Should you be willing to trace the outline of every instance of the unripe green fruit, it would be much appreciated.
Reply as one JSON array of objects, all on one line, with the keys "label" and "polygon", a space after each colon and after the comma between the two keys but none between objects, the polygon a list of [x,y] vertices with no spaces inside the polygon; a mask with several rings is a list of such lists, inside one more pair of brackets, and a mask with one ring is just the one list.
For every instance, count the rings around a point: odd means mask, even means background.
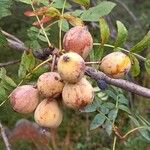
[{"label": "unripe green fruit", "polygon": [[92,49],[93,45],[93,41],[92,37],[90,33],[87,29],[87,27],[80,26],[76,26],[72,28],[67,32],[66,33],[63,39],[63,48],[68,52],[70,51],[75,52],[82,56],[85,59],[88,55],[89,53]]},{"label": "unripe green fruit", "polygon": [[103,58],[101,63],[100,65],[100,69],[106,74],[111,77],[116,78],[120,78],[124,77],[124,75],[128,73],[131,67],[131,62],[129,57],[123,53],[121,52],[114,52],[109,54]]},{"label": "unripe green fruit", "polygon": [[69,107],[72,108],[77,109],[81,108],[85,106],[93,101],[94,95],[93,89],[90,83],[84,78],[83,77],[80,81],[75,84],[72,84],[66,83],[63,89],[62,95],[64,104]]},{"label": "unripe green fruit", "polygon": [[57,101],[56,101],[53,99],[44,99],[37,107],[34,114],[34,118],[37,124],[41,125],[40,126],[52,128],[56,128],[61,124],[62,120],[63,117],[62,112],[59,107]]},{"label": "unripe green fruit", "polygon": [[10,102],[12,106],[12,108],[16,111],[20,113],[25,114],[33,112],[36,107],[37,107],[39,100],[38,94],[38,90],[36,89],[31,85],[24,85],[17,87],[15,90],[14,89],[10,95]]},{"label": "unripe green fruit", "polygon": [[72,52],[68,52],[70,53],[63,54],[59,59],[57,64],[57,68],[60,75],[63,80],[70,83],[75,83],[79,81],[84,75],[85,69],[85,63],[82,57],[76,53]]},{"label": "unripe green fruit", "polygon": [[37,87],[39,92],[45,97],[56,97],[60,95],[64,86],[64,84],[60,76],[57,72],[46,72],[48,73],[43,73],[39,78],[37,82]]}]

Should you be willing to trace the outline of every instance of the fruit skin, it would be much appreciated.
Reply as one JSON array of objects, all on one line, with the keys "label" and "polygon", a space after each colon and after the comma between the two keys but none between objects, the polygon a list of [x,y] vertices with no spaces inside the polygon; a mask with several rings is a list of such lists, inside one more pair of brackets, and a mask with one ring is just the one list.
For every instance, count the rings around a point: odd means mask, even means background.
[{"label": "fruit skin", "polygon": [[82,57],[76,53],[72,52],[68,52],[70,53],[63,54],[59,59],[57,64],[57,68],[60,75],[63,80],[70,83],[75,83],[79,81],[84,75],[85,69],[85,63]]},{"label": "fruit skin", "polygon": [[47,73],[43,73],[39,78],[37,82],[37,87],[39,92],[45,97],[56,97],[60,95],[63,89],[64,85],[64,84],[60,76],[57,72],[45,72]]},{"label": "fruit skin", "polygon": [[77,53],[83,57],[85,59],[88,55],[91,50],[92,50],[93,44],[93,40],[91,35],[86,26],[76,26],[72,28],[64,35],[63,41],[63,45],[64,51],[65,49],[68,53],[68,51],[72,51]]},{"label": "fruit skin", "polygon": [[59,107],[57,101],[56,101],[53,99],[44,99],[37,107],[34,114],[34,118],[37,124],[41,125],[40,126],[52,128],[56,128],[61,124],[62,120],[63,117],[62,112]]},{"label": "fruit skin", "polygon": [[123,53],[121,52],[114,52],[109,54],[103,58],[101,63],[100,65],[100,69],[106,74],[111,77],[116,78],[120,78],[124,77],[124,75],[128,73],[131,67],[131,62],[129,57]]},{"label": "fruit skin", "polygon": [[83,107],[85,106],[93,101],[94,95],[93,89],[90,83],[84,78],[83,77],[80,81],[75,84],[72,84],[66,83],[63,90],[62,95],[64,104],[69,107],[74,109],[78,109]]},{"label": "fruit skin", "polygon": [[38,104],[39,103],[38,90],[36,89],[31,85],[23,85],[18,87],[14,90],[12,92],[10,95],[10,102],[14,110],[17,112],[24,114],[30,113],[34,111]]}]

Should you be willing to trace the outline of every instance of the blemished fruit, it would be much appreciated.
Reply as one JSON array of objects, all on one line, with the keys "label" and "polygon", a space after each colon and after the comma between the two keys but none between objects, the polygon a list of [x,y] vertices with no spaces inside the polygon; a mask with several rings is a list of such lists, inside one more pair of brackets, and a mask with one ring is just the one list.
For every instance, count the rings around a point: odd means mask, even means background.
[{"label": "blemished fruit", "polygon": [[84,75],[85,69],[85,63],[82,57],[78,54],[73,52],[68,52],[70,53],[63,54],[59,59],[57,64],[57,68],[60,75],[63,80],[70,83],[75,83],[79,81]]},{"label": "blemished fruit", "polygon": [[86,26],[76,26],[72,28],[67,32],[66,33],[63,39],[63,45],[64,51],[65,49],[68,53],[68,51],[72,51],[77,53],[83,57],[85,59],[88,55],[91,50],[92,50],[93,44],[93,40],[91,35]]},{"label": "blemished fruit", "polygon": [[62,112],[59,107],[57,101],[56,101],[53,99],[44,99],[37,107],[34,114],[34,118],[37,124],[41,125],[40,126],[52,128],[56,128],[61,124],[63,116]]},{"label": "blemished fruit", "polygon": [[123,53],[121,52],[114,52],[109,54],[103,58],[101,63],[100,65],[100,69],[106,74],[111,77],[116,78],[120,78],[124,77],[124,75],[128,73],[131,67],[131,62],[129,57]]},{"label": "blemished fruit", "polygon": [[64,104],[69,107],[74,109],[78,109],[83,107],[92,102],[94,97],[94,95],[93,88],[89,82],[89,81],[84,78],[83,77],[80,81],[75,84],[72,84],[66,83],[63,89],[62,95]]},{"label": "blemished fruit", "polygon": [[31,85],[24,85],[17,87],[15,90],[14,89],[10,95],[10,102],[12,106],[13,109],[17,112],[24,114],[30,113],[34,111],[37,106],[39,102],[38,90],[36,89]]},{"label": "blemished fruit", "polygon": [[57,72],[45,72],[47,73],[43,73],[39,78],[37,82],[37,87],[39,92],[45,97],[56,97],[60,95],[63,89],[64,85],[64,84],[60,76]]}]

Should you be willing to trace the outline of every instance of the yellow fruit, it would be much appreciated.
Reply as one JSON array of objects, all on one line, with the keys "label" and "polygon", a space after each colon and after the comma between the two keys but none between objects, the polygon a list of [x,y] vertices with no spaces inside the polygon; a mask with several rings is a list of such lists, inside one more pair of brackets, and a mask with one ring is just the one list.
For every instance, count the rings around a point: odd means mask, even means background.
[{"label": "yellow fruit", "polygon": [[38,90],[36,89],[31,85],[23,85],[18,87],[14,90],[12,92],[10,96],[10,102],[14,110],[20,113],[23,113],[24,114],[33,112],[36,107],[37,107],[39,100],[38,94]]},{"label": "yellow fruit", "polygon": [[64,54],[59,58],[57,66],[58,71],[62,79],[67,82],[71,83],[75,83],[79,81],[84,75],[85,69],[85,63],[82,57],[76,53],[72,52],[71,52]]},{"label": "yellow fruit", "polygon": [[47,72],[43,74],[39,77],[39,78],[37,82],[37,87],[39,92],[45,97],[56,97],[60,95],[64,86],[64,83],[63,83],[61,78],[59,74],[56,72]]},{"label": "yellow fruit", "polygon": [[92,37],[90,33],[87,29],[87,27],[80,26],[76,26],[72,28],[67,32],[66,33],[63,39],[63,47],[68,53],[68,51],[72,51],[77,53],[83,57],[84,58],[86,58],[88,55],[93,46],[93,41]]},{"label": "yellow fruit", "polygon": [[121,52],[114,52],[109,54],[103,58],[101,63],[100,68],[104,73],[111,77],[116,78],[121,78],[126,74],[128,73],[131,67],[131,62],[129,57],[123,53]]},{"label": "yellow fruit", "polygon": [[37,124],[41,125],[40,126],[52,128],[56,128],[61,124],[62,120],[63,117],[62,112],[59,107],[57,102],[53,99],[44,99],[37,107],[34,114],[34,118]]},{"label": "yellow fruit", "polygon": [[72,108],[76,109],[81,108],[85,106],[93,101],[94,95],[93,89],[90,83],[84,78],[83,77],[80,81],[75,84],[72,84],[66,83],[63,89],[62,95],[64,104],[69,107]]}]

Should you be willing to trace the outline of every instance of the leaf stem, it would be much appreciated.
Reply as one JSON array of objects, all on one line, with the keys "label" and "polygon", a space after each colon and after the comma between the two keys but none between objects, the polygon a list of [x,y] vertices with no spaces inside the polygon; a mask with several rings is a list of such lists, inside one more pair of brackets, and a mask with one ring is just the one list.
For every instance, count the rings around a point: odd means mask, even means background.
[{"label": "leaf stem", "polygon": [[[43,23],[42,25],[39,18],[36,14],[36,17],[41,28],[47,41],[49,47],[51,47],[52,46],[48,37],[43,26]],[[32,0],[30,0],[31,2],[31,6],[33,10],[34,12],[35,10],[35,9],[33,5]]]},{"label": "leaf stem", "polygon": [[133,132],[135,132],[137,130],[145,128],[145,129],[150,127],[144,126],[139,126],[141,127],[137,127],[132,129],[125,134],[122,138],[124,139],[130,134]]},{"label": "leaf stem", "polygon": [[115,136],[114,135],[113,145],[113,149],[111,150],[115,150],[117,137]]},{"label": "leaf stem", "polygon": [[[131,54],[133,54],[138,58],[143,61],[147,61],[145,60],[147,59],[142,56],[138,54],[134,53]],[[120,47],[118,47],[116,48],[127,53],[130,53],[130,51]],[[109,44],[104,44],[103,46],[107,47],[114,48],[114,46]],[[93,43],[94,46],[101,46],[103,44],[99,43]]]},{"label": "leaf stem", "polygon": [[89,65],[96,64],[101,64],[101,61],[97,61],[95,62],[85,62],[85,65]]},{"label": "leaf stem", "polygon": [[51,60],[52,60],[52,57],[49,58],[41,63],[37,66],[29,73],[25,76],[25,78],[21,80],[19,84],[18,83],[17,87],[21,85],[25,79],[26,79],[34,72],[42,66]]},{"label": "leaf stem", "polygon": [[64,0],[63,6],[62,9],[60,22],[59,27],[59,48],[60,52],[62,49],[62,45],[61,41],[62,35],[62,30],[61,32],[62,28],[62,16],[63,16],[66,3],[66,0]]}]

